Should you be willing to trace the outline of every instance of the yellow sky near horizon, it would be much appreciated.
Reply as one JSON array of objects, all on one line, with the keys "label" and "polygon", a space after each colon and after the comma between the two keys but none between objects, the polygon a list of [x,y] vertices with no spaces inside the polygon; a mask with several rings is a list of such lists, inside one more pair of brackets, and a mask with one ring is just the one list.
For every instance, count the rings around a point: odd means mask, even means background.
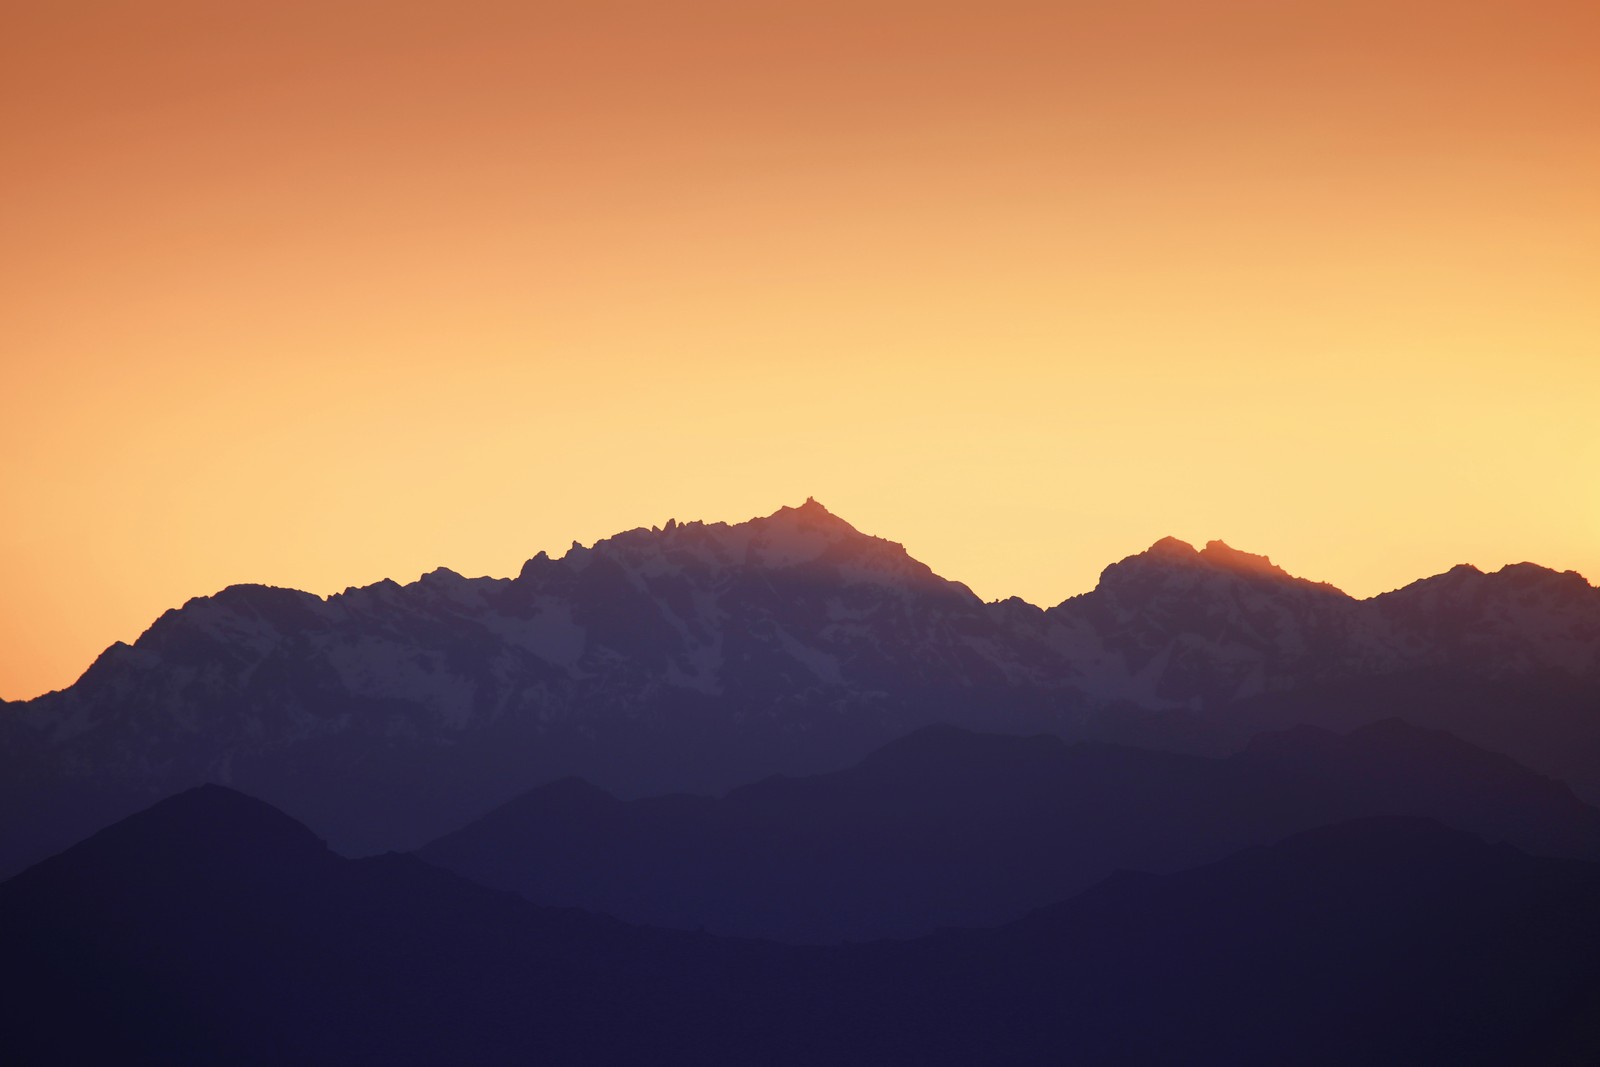
[{"label": "yellow sky near horizon", "polygon": [[447,566],[466,574],[513,575],[526,557],[671,518],[737,521],[813,496],[864,531],[887,537],[983,596],[1052,604],[1092,586],[1100,568],[1169,534],[1198,544],[1215,537],[1363,597],[1466,561],[1487,569],[1523,560],[1600,576],[1600,12],[1592,3],[1494,0],[1324,4],[1134,0],[1128,4],[887,2],[279,3],[14,1],[0,23],[0,697],[18,699],[68,684],[113,640],[132,640],[164,609],[238,581],[325,592]]}]

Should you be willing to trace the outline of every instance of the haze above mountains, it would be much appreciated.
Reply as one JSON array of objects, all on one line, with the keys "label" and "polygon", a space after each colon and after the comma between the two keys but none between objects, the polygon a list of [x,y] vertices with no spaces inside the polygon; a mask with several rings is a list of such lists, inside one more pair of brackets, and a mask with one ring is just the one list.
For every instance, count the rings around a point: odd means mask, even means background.
[{"label": "haze above mountains", "polygon": [[626,798],[680,790],[714,793],[773,774],[833,771],[915,728],[942,721],[981,730],[1127,742],[1191,753],[1227,754],[1261,731],[1308,723],[1344,731],[1391,716],[1455,733],[1600,799],[1600,593],[1580,576],[1522,563],[1488,574],[1463,566],[1365,601],[1287,574],[1265,559],[1213,542],[1199,550],[1170,538],[1106,568],[1096,589],[1045,610],[1014,599],[989,604],[910,557],[898,544],[862,533],[813,501],[740,524],[669,523],[529,560],[515,579],[467,579],[442,568],[405,587],[390,581],[328,597],[259,586],[235,586],[163,614],[133,645],[112,645],[71,688],[0,709],[0,764],[5,770],[1,870],[15,870],[166,794],[208,781],[230,783],[304,820],[349,854],[419,846],[537,784],[575,775]]}]

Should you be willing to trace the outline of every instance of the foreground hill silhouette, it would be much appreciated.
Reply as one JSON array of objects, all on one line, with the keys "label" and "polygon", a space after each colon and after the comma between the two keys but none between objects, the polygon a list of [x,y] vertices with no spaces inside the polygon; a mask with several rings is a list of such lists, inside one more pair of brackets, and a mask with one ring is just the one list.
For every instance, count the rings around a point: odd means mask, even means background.
[{"label": "foreground hill silhouette", "polygon": [[349,853],[416,847],[539,783],[577,774],[625,797],[679,790],[714,792],[769,774],[834,770],[916,727],[943,720],[981,730],[1097,738],[1197,752],[1227,753],[1258,732],[1308,721],[1343,730],[1392,715],[1451,731],[1567,781],[1589,801],[1600,800],[1600,593],[1580,577],[1522,564],[1488,575],[1463,567],[1365,602],[1288,575],[1265,559],[1214,542],[1199,550],[1170,538],[1107,568],[1096,589],[1046,611],[1014,600],[991,604],[810,501],[743,524],[667,523],[529,561],[515,579],[468,578],[440,569],[405,587],[390,581],[328,597],[258,586],[234,586],[164,614],[132,645],[113,645],[68,690],[0,708],[0,873],[15,870],[170,792],[209,780],[231,782],[306,820]]},{"label": "foreground hill silhouette", "polygon": [[737,965],[738,950],[720,948],[705,962],[696,939],[652,934],[581,913],[534,909],[401,855],[351,861],[332,854],[309,830],[261,802],[222,787],[205,786],[162,801],[0,886],[0,955],[8,995],[0,999],[0,1043],[10,1063],[393,1064],[646,1061],[666,1041],[693,1043],[673,1022],[697,993],[717,994],[726,983],[711,965]]},{"label": "foreground hill silhouette", "polygon": [[14,1063],[310,1064],[559,1063],[805,1064],[1060,1064],[1476,1064],[1590,1062],[1600,1047],[1588,1025],[1600,985],[1600,866],[1534,857],[1420,820],[1362,820],[1317,830],[1172,877],[1120,874],[1082,896],[996,929],[834,949],[808,949],[637,929],[582,913],[539,908],[400,855],[344,861],[293,820],[233,790],[206,786],[166,800],[0,885],[0,1054]]},{"label": "foreground hill silhouette", "polygon": [[730,791],[723,799],[678,795],[626,802],[575,778],[537,788],[419,851],[423,858],[487,885],[517,891],[536,903],[582,907],[643,924],[792,941],[834,942],[923,934],[945,926],[992,926],[1082,891],[1120,869],[1173,872],[1324,824],[1366,816],[1423,816],[1540,854],[1600,860],[1600,812],[1579,802],[1566,787],[1442,733],[1391,720],[1342,736],[1308,727],[1259,737],[1237,756],[1215,759],[1037,737],[974,734],[954,727],[929,727],[879,750],[850,770],[803,779],[776,778]]}]

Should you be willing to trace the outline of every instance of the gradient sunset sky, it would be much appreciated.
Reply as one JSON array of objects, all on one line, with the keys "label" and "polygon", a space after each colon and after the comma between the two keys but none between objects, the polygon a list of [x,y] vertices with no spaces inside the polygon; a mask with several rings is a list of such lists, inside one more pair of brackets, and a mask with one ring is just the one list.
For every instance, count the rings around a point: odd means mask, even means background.
[{"label": "gradient sunset sky", "polygon": [[234,582],[260,582],[326,592],[446,566],[467,574],[511,575],[529,555],[671,518],[739,521],[810,496],[991,599],[1016,594],[1045,605],[1091,587],[1100,568],[1168,534],[1268,553],[1289,570],[1366,596],[1465,561],[1487,569],[1526,559],[1600,578],[1600,11],[1593,2],[1163,0],[1119,3],[642,2],[6,2],[0,15],[0,698],[66,686],[113,640],[133,640],[162,610]]}]

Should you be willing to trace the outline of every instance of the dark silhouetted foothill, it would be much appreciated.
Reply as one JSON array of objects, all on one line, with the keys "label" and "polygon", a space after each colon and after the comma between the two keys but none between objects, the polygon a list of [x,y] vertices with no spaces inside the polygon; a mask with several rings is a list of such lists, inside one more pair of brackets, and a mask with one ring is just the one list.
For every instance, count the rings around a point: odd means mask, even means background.
[{"label": "dark silhouetted foothill", "polygon": [[569,780],[535,789],[420,850],[423,858],[491,886],[516,891],[538,904],[584,907],[643,924],[794,941],[834,942],[919,935],[941,927],[995,925],[1081,891],[1121,868],[1170,873],[1321,825],[1364,816],[1422,816],[1545,855],[1600,859],[1600,813],[1578,801],[1566,787],[1445,734],[1390,721],[1342,735],[1309,727],[1258,737],[1244,753],[1222,760],[1099,744],[977,734],[947,726],[928,727],[873,753],[853,769],[805,779],[775,778],[731,791],[722,799],[680,795],[623,802],[585,783]]},{"label": "dark silhouetted foothill", "polygon": [[980,1062],[1097,1064],[1464,1064],[1591,1062],[1600,1047],[1587,1014],[1600,978],[1600,866],[1536,857],[1419,819],[1364,819],[1323,828],[1174,876],[1116,874],[1084,894],[1002,927],[822,950],[640,929],[578,912],[540,908],[400,855],[345,861],[266,806],[225,789],[203,788],[158,804],[0,886],[0,1047],[9,1062],[45,1065],[100,1063],[309,1065],[474,1063],[959,1065]]}]

